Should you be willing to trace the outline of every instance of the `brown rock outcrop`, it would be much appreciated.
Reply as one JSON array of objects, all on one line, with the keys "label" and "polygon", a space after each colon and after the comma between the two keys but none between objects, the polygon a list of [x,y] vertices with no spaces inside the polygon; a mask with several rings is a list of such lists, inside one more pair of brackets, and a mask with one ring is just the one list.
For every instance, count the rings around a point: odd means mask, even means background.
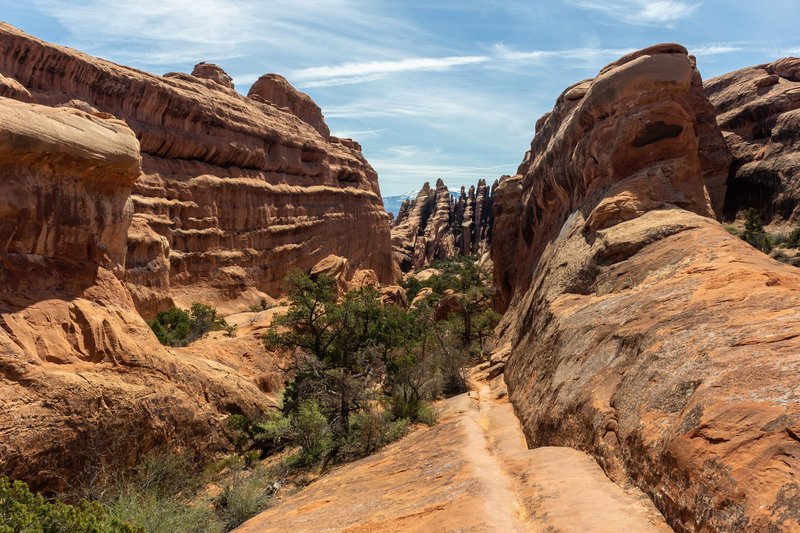
[{"label": "brown rock outcrop", "polygon": [[[326,140],[330,138],[330,132],[325,122],[320,108],[309,96],[295,89],[284,77],[277,74],[264,74],[251,86],[247,97],[272,104],[280,108],[286,108],[293,114],[312,127]],[[360,152],[360,146],[356,149]],[[355,148],[351,144],[350,148]]]},{"label": "brown rock outcrop", "polygon": [[679,531],[773,531],[798,529],[800,520],[795,473],[800,466],[798,377],[800,277],[795,268],[779,264],[728,233],[715,221],[704,185],[704,136],[698,125],[699,86],[692,61],[680,45],[660,45],[629,55],[602,70],[596,79],[581,83],[580,95],[565,91],[538,129],[518,176],[505,179],[497,189],[493,251],[496,279],[508,308],[499,328],[511,348],[504,372],[510,395],[530,445],[566,445],[592,453],[609,476],[622,484],[631,482],[647,493],[672,526]]},{"label": "brown rock outcrop", "polygon": [[205,350],[202,357],[162,347],[135,309],[132,299],[119,278],[124,275],[127,229],[131,221],[130,190],[141,174],[139,144],[133,132],[121,120],[96,116],[72,108],[55,108],[0,99],[0,385],[0,473],[30,482],[37,489],[63,489],[64,479],[77,480],[82,469],[102,466],[102,461],[122,461],[154,445],[186,436],[188,445],[203,443],[198,451],[207,456],[231,446],[223,425],[226,415],[233,412],[257,413],[269,407],[273,400],[258,389],[254,375],[277,372],[257,339],[250,340],[250,352],[262,350],[255,362],[247,361],[247,351],[224,355],[216,350]]},{"label": "brown rock outcrop", "polygon": [[223,86],[231,89],[235,88],[232,78],[220,67],[211,63],[199,62],[194,68],[191,75],[200,78],[211,80]]},{"label": "brown rock outcrop", "polygon": [[493,195],[497,182],[490,189],[483,180],[479,180],[477,188],[473,186],[467,191],[462,186],[460,198],[454,201],[443,181],[439,178],[434,191],[426,181],[414,201],[406,201],[401,206],[391,231],[394,260],[403,273],[423,267],[436,259],[445,259],[459,254],[478,255],[487,252],[490,244],[493,220]]},{"label": "brown rock outcrop", "polygon": [[793,222],[800,214],[800,59],[789,57],[770,63],[743,69],[708,80],[704,83],[706,95],[718,110],[717,121],[733,154],[724,207],[724,217],[733,221],[741,211],[753,206],[759,211],[763,220],[770,223]]},{"label": "brown rock outcrop", "polygon": [[[278,77],[265,77],[252,91],[262,96],[246,98],[213,79],[224,79],[219,71],[208,79],[182,74],[160,77],[98,59],[70,49],[45,43],[6,24],[0,24],[0,73],[19,82],[37,103],[55,106],[77,100],[103,114],[125,120],[140,141],[143,174],[133,186],[131,196],[136,222],[130,245],[131,273],[125,280],[140,311],[148,317],[172,297],[177,302],[200,298],[208,302],[233,302],[242,308],[257,302],[263,293],[278,293],[282,279],[293,266],[307,271],[320,260],[333,253],[347,258],[354,269],[373,269],[383,283],[395,280],[390,244],[388,216],[383,209],[376,175],[353,141],[330,138],[316,106]],[[165,278],[162,241],[154,235],[164,237],[168,245],[168,274]],[[147,265],[155,265],[149,276]],[[143,231],[145,223],[153,232]]]}]

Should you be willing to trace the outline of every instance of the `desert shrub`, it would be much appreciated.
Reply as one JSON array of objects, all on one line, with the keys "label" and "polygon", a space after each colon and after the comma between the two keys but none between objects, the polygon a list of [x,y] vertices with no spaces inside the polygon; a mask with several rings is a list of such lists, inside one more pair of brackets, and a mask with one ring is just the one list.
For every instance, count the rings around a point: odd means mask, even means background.
[{"label": "desert shrub", "polygon": [[417,416],[418,421],[429,426],[434,426],[438,421],[439,413],[433,406],[429,405],[423,405],[419,410]]},{"label": "desert shrub", "polygon": [[732,235],[737,236],[739,235],[739,231],[735,225],[726,224],[724,227],[727,232]]},{"label": "desert shrub", "polygon": [[196,467],[190,457],[184,454],[172,452],[163,452],[154,450],[145,454],[134,468],[131,477],[126,484],[135,487],[143,493],[152,493],[157,496],[174,496],[183,493],[191,494],[198,489],[202,481],[196,472]]},{"label": "desert shrub", "polygon": [[315,462],[325,450],[331,431],[327,419],[322,412],[317,401],[311,400],[305,400],[299,406],[291,421],[291,427],[295,436],[295,441],[301,448],[303,462],[307,464]]},{"label": "desert shrub", "polygon": [[769,255],[773,258],[781,262],[788,263],[789,261],[789,256],[784,252],[780,249],[774,249]]},{"label": "desert shrub", "polygon": [[800,247],[800,227],[798,227],[793,229],[786,239],[783,245],[786,248],[796,248]]},{"label": "desert shrub", "polygon": [[107,504],[108,512],[118,520],[135,524],[141,532],[154,533],[212,533],[225,531],[222,525],[217,519],[212,506],[206,502],[193,502],[178,498],[173,496],[145,490],[132,485],[118,494],[117,498]]},{"label": "desert shrub", "polygon": [[211,306],[194,302],[189,311],[175,307],[159,312],[153,320],[147,322],[161,344],[171,346],[185,346],[197,339],[207,332],[218,330],[225,330],[232,336],[236,326],[229,326],[224,318],[217,318],[215,309]]},{"label": "desert shrub", "polygon": [[300,450],[294,460],[296,464],[306,465],[317,462],[330,445],[331,430],[327,419],[316,400],[306,399],[301,402],[297,409],[288,412],[276,411],[266,413],[260,421],[254,423],[242,415],[232,415],[228,420],[228,426],[240,432],[235,439],[239,445],[246,443],[245,447],[253,448],[248,453],[261,450],[273,453],[288,444],[299,446]]},{"label": "desert shrub", "polygon": [[4,476],[0,481],[0,533],[84,533],[127,532],[144,533],[143,529],[124,522],[111,515],[97,502],[90,502],[83,500],[74,506],[58,502],[53,503],[45,501],[41,495],[31,493],[26,484],[20,481],[11,481]]},{"label": "desert shrub", "polygon": [[351,421],[351,438],[345,453],[357,457],[368,455],[403,436],[406,431],[408,421],[404,418],[396,418],[389,412],[379,409],[365,409],[354,416]]},{"label": "desert shrub", "polygon": [[278,485],[267,471],[262,469],[237,471],[224,482],[221,493],[216,500],[216,504],[220,517],[220,521],[224,531],[230,531],[268,507]]},{"label": "desert shrub", "polygon": [[408,277],[400,281],[400,285],[406,292],[407,301],[412,302],[414,298],[418,295],[422,288],[422,284],[417,278],[412,276],[408,276]]},{"label": "desert shrub", "polygon": [[253,304],[249,307],[249,311],[255,313],[266,310],[270,309],[272,306],[268,302],[266,298],[261,298],[259,302]]},{"label": "desert shrub", "polygon": [[765,232],[759,213],[753,208],[749,208],[745,215],[745,228],[740,237],[751,245],[765,253],[769,253],[772,249],[774,245],[771,237]]},{"label": "desert shrub", "polygon": [[280,411],[275,411],[266,414],[263,420],[254,425],[254,440],[257,442],[269,441],[278,445],[291,440],[292,423],[292,419]]}]

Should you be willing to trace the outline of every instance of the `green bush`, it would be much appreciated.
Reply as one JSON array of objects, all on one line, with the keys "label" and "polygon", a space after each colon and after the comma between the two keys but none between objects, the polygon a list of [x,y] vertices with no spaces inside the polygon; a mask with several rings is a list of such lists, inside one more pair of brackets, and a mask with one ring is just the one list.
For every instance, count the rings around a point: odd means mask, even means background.
[{"label": "green bush", "polygon": [[301,403],[291,421],[291,425],[295,442],[301,446],[301,463],[310,464],[318,460],[328,447],[331,431],[327,419],[320,409],[318,402],[314,400],[307,400]]},{"label": "green bush", "polygon": [[745,214],[745,228],[740,237],[751,245],[765,253],[769,253],[773,247],[773,243],[771,237],[765,232],[759,213],[753,208],[749,208]]},{"label": "green bush", "polygon": [[82,500],[78,505],[74,506],[58,502],[52,503],[45,501],[41,495],[31,493],[26,484],[20,481],[12,482],[4,476],[0,481],[0,533],[103,533],[107,532],[144,533],[144,529],[130,525],[108,514],[98,502],[89,502]]},{"label": "green bush", "polygon": [[257,469],[250,471],[242,470],[234,473],[224,484],[222,492],[216,501],[224,531],[229,531],[237,527],[269,506],[277,485],[266,470]]},{"label": "green bush", "polygon": [[147,322],[161,344],[174,347],[185,346],[197,339],[207,332],[218,330],[226,330],[232,336],[236,326],[229,326],[224,318],[217,318],[215,309],[211,306],[194,302],[189,311],[175,307],[159,312],[153,320]]},{"label": "green bush", "polygon": [[429,426],[433,426],[437,424],[439,415],[438,411],[432,406],[428,405],[423,405],[420,409],[417,416],[418,421]]},{"label": "green bush", "polygon": [[350,441],[344,453],[357,457],[368,455],[403,436],[406,432],[408,420],[404,418],[396,419],[390,412],[379,410],[365,410],[356,414],[351,421]]},{"label": "green bush", "polygon": [[789,248],[796,248],[800,247],[800,227],[795,227],[792,231],[787,238],[784,244],[784,247]]},{"label": "green bush", "polygon": [[173,495],[159,494],[155,492],[146,491],[134,486],[129,486],[118,495],[116,499],[107,504],[109,513],[117,519],[136,524],[140,531],[150,533],[213,533],[225,531],[215,514],[212,506],[206,502],[192,502],[178,498]]},{"label": "green bush", "polygon": [[416,277],[412,276],[408,276],[408,277],[400,281],[400,285],[406,292],[407,301],[411,303],[423,287],[420,281]]}]

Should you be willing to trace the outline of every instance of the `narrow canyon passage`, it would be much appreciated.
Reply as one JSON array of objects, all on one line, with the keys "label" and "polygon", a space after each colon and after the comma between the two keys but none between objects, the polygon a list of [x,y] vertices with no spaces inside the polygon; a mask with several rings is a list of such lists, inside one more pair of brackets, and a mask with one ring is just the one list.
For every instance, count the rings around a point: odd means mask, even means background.
[{"label": "narrow canyon passage", "polygon": [[584,453],[569,448],[547,447],[529,450],[511,405],[507,400],[501,376],[491,383],[480,379],[471,380],[475,390],[443,402],[441,420],[434,428],[419,430],[376,454],[339,468],[241,526],[238,532],[297,531],[342,531],[353,532],[408,531],[443,532],[450,531],[491,532],[497,531],[628,532],[672,531],[647,497],[635,489],[626,491],[608,479],[593,459]]}]

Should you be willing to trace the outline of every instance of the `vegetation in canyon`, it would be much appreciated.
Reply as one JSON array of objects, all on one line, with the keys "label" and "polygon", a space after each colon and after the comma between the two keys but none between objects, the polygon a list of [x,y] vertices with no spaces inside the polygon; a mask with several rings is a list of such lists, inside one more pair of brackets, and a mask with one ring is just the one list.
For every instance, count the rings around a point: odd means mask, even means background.
[{"label": "vegetation in canyon", "polygon": [[467,388],[463,370],[470,358],[481,354],[498,318],[489,308],[492,291],[487,274],[478,267],[474,257],[459,257],[437,264],[442,270],[426,280],[423,286],[431,289],[425,297],[414,300],[416,286],[410,280],[406,285],[412,305],[407,309],[382,302],[378,291],[371,287],[364,287],[338,297],[336,279],[323,274],[313,278],[296,270],[287,277],[290,307],[286,315],[278,317],[264,340],[268,349],[282,351],[292,357],[291,379],[286,383],[281,409],[258,421],[250,421],[239,415],[232,417],[231,422],[253,449],[268,451],[294,444],[300,447],[295,459],[300,464],[346,460],[369,454],[402,435],[407,424],[419,422],[432,424],[436,417],[430,403],[439,398],[464,392]]},{"label": "vegetation in canyon", "polygon": [[204,334],[210,331],[226,330],[231,334],[235,328],[227,323],[224,318],[217,318],[217,311],[212,306],[195,302],[188,311],[174,306],[167,310],[159,312],[154,319],[147,322],[161,344],[176,347],[185,346],[198,339]]},{"label": "vegetation in canyon", "polygon": [[[71,490],[51,502],[31,493],[23,482],[0,481],[0,531],[26,531],[29,523],[43,524],[37,532],[83,531],[90,532],[219,532],[231,530],[270,505],[278,491],[294,492],[328,466],[368,455],[404,435],[415,424],[435,425],[437,416],[433,401],[467,390],[464,369],[469,361],[481,357],[498,317],[489,307],[493,291],[488,274],[478,267],[475,256],[462,256],[433,263],[436,273],[422,281],[410,275],[404,283],[411,304],[408,309],[382,301],[380,292],[368,286],[340,295],[336,279],[324,274],[312,277],[297,270],[286,277],[289,311],[277,318],[263,341],[267,348],[291,356],[290,376],[282,393],[279,409],[253,419],[234,413],[226,423],[235,432],[238,452],[210,465],[198,465],[190,451],[178,444],[119,461],[102,454],[87,471],[76,477]],[[225,329],[227,325],[211,306],[195,303],[188,311],[175,307],[159,313],[149,324],[162,344],[182,347],[212,330]]]}]

